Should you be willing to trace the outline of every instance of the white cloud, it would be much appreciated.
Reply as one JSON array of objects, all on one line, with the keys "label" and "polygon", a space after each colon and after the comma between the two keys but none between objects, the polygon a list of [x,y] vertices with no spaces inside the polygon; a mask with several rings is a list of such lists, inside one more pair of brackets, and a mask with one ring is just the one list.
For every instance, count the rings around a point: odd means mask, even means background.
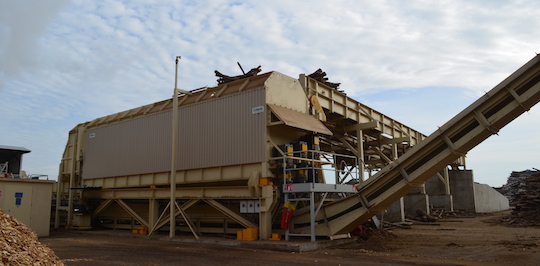
[{"label": "white cloud", "polygon": [[35,56],[38,54],[36,50],[38,50],[37,39],[56,16],[56,14],[69,2],[64,0],[40,1],[17,1],[1,0],[0,5],[0,36],[0,75],[0,91],[5,85],[6,80],[17,75],[21,72],[29,68],[36,67],[39,63]]}]

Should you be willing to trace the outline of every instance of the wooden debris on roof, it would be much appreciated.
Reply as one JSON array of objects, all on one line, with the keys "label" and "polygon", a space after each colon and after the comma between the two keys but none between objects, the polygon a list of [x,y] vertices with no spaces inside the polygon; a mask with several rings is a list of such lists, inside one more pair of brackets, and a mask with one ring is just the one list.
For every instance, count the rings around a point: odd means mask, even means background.
[{"label": "wooden debris on roof", "polygon": [[222,84],[250,77],[258,75],[258,73],[262,71],[261,66],[256,67],[252,69],[246,73],[242,75],[234,76],[228,76],[223,74],[216,70],[215,69],[215,74],[218,78],[217,80],[218,84]]},{"label": "wooden debris on roof", "polygon": [[[313,73],[308,75],[310,77],[328,86],[337,90],[341,83],[336,83],[328,82],[328,78],[326,76],[327,74],[323,70],[319,68],[314,72]],[[344,92],[342,91],[341,91],[339,92]]]}]

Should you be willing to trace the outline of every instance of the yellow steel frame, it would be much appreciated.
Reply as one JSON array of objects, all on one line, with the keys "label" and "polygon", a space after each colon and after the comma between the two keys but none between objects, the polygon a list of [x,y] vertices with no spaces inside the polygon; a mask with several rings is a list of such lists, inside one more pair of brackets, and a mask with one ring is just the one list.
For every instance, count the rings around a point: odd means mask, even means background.
[{"label": "yellow steel frame", "polygon": [[[327,236],[349,232],[374,215],[383,210],[415,187],[421,186],[426,180],[435,175],[443,168],[457,159],[492,135],[497,133],[501,128],[526,111],[540,101],[540,56],[537,55],[514,73],[459,114],[445,124],[436,132],[391,163],[365,182],[358,185],[358,194],[342,200],[325,205],[317,218],[316,234]],[[304,224],[309,218],[307,214],[294,216],[292,224]],[[311,228],[296,226],[293,233],[308,233]],[[343,213],[352,208],[356,210]]]}]

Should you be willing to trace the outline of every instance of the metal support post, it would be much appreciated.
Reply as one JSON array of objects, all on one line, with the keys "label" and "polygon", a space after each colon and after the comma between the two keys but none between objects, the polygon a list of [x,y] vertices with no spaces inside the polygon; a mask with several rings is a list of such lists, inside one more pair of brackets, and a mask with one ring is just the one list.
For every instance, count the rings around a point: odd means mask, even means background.
[{"label": "metal support post", "polygon": [[67,220],[66,225],[69,226],[72,224],[73,220],[74,201],[74,197],[75,189],[71,189],[75,187],[76,170],[77,164],[77,160],[76,155],[79,148],[77,140],[79,139],[78,135],[83,133],[81,132],[80,131],[80,127],[78,127],[77,130],[76,136],[73,140],[73,145],[74,147],[72,151],[71,166],[71,168],[69,176],[69,180],[68,203],[68,209]]},{"label": "metal support post", "polygon": [[170,226],[169,237],[172,238],[175,236],[176,226],[175,206],[176,200],[176,165],[178,133],[178,88],[177,84],[178,76],[178,62],[181,57],[176,55],[175,87],[173,95],[172,134],[172,145],[171,162],[170,185]]},{"label": "metal support post", "polygon": [[445,195],[451,195],[450,187],[449,176],[448,167],[445,167],[443,171],[443,175],[445,190]]},{"label": "metal support post", "polygon": [[310,232],[311,236],[311,241],[316,241],[315,230],[315,194],[316,193],[312,192],[310,194],[310,224],[311,228]]},{"label": "metal support post", "polygon": [[175,85],[173,96],[172,123],[172,143],[171,162],[170,185],[170,228],[169,237],[171,238],[175,236],[176,227],[175,210],[174,206],[176,206],[176,187],[177,157],[178,147],[177,149],[178,137],[178,113],[179,105],[178,101],[179,93],[182,93],[186,95],[192,95],[192,93],[190,92],[178,89],[178,62],[181,56],[176,56]]},{"label": "metal support post", "polygon": [[363,130],[357,130],[357,143],[358,159],[357,164],[358,162],[358,168],[360,177],[359,177],[361,182],[365,181],[364,180],[364,173],[365,169],[364,158],[364,154],[363,135]]}]

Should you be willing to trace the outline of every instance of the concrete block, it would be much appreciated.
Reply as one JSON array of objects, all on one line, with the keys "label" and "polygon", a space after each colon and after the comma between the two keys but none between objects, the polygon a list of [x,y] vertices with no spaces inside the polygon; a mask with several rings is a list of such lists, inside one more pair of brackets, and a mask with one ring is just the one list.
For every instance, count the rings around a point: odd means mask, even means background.
[{"label": "concrete block", "polygon": [[453,204],[455,210],[463,210],[471,212],[475,212],[476,210],[475,206],[474,191],[473,185],[474,183],[472,170],[453,170],[449,172],[449,177],[451,194],[453,195]]},{"label": "concrete block", "polygon": [[481,184],[475,183],[474,186],[474,199],[476,208],[476,212],[481,213],[489,213],[501,211],[509,209],[509,202],[508,198],[501,194],[497,191],[491,187],[485,184]]},{"label": "concrete block", "polygon": [[425,183],[426,193],[429,195],[445,195],[446,193],[444,182],[442,182],[438,176],[433,176]]}]

